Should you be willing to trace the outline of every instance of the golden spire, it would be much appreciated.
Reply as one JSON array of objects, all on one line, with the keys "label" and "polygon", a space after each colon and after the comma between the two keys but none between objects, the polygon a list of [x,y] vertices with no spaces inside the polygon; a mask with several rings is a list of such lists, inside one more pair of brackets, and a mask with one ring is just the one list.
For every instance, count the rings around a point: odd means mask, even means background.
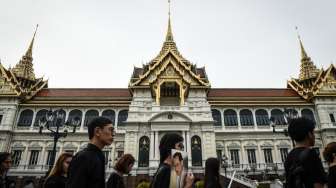
[{"label": "golden spire", "polygon": [[37,23],[36,27],[33,37],[31,41],[28,49],[25,55],[25,56],[30,57],[32,57],[32,52],[35,36],[38,28],[38,24]]},{"label": "golden spire", "polygon": [[296,27],[297,35],[299,40],[301,52],[301,59],[309,58],[307,55],[306,51],[305,50],[300,36],[298,32],[298,27]]},{"label": "golden spire", "polygon": [[168,19],[168,28],[166,36],[166,42],[171,42],[175,41],[173,40],[173,36],[171,26],[171,19],[170,17],[171,13],[170,8],[171,10],[170,6],[171,8],[170,0],[168,0],[169,7],[168,14],[169,18]]},{"label": "golden spire", "polygon": [[32,39],[30,43],[29,47],[25,54],[26,55],[23,55],[20,61],[13,69],[13,71],[17,77],[19,77],[30,80],[35,80],[35,75],[34,73],[32,61],[33,61],[32,52],[34,41],[38,25],[37,25]]},{"label": "golden spire", "polygon": [[[303,43],[299,34],[298,32],[297,35],[299,40],[299,41],[301,52],[301,61],[299,79],[301,80],[305,80],[314,78],[318,75],[319,71],[311,60],[311,59],[307,54],[304,48]],[[298,31],[298,29],[296,26],[297,33]]]}]

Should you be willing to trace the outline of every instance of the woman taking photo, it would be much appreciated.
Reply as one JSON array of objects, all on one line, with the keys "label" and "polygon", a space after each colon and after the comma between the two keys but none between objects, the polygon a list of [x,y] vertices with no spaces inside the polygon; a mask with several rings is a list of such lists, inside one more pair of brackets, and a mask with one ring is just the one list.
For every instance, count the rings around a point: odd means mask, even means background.
[{"label": "woman taking photo", "polygon": [[219,169],[220,163],[218,159],[216,158],[209,158],[206,160],[205,169],[204,187],[205,188],[221,188],[220,182],[219,179]]},{"label": "woman taking photo", "polygon": [[44,188],[64,188],[66,187],[67,175],[69,165],[72,159],[73,155],[69,153],[62,153],[59,157],[51,171],[48,176],[44,185]]},{"label": "woman taking photo", "polygon": [[130,154],[125,154],[118,160],[115,166],[112,170],[112,172],[108,180],[107,184],[107,188],[126,188],[123,180],[123,176],[124,174],[128,174],[131,171],[135,161],[134,157]]},{"label": "woman taking photo", "polygon": [[331,188],[332,188],[336,187],[336,142],[330,142],[326,147],[323,152],[323,156],[326,161],[327,161],[329,166],[328,181],[328,187]]}]

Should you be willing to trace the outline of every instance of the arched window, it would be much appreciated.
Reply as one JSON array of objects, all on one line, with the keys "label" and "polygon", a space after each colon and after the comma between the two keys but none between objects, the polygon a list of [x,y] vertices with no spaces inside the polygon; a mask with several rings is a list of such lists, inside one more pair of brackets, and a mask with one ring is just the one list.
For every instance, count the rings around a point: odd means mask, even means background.
[{"label": "arched window", "polygon": [[309,109],[303,109],[301,112],[301,116],[303,117],[311,120],[315,123],[316,122],[314,116],[313,112]]},{"label": "arched window", "polygon": [[62,109],[61,108],[58,112],[57,110],[58,114],[61,114],[63,118],[62,117],[61,124],[62,125],[64,125],[66,117],[66,112]]},{"label": "arched window", "polygon": [[102,112],[102,116],[107,118],[111,120],[114,127],[115,123],[115,112],[112,110],[106,110]]},{"label": "arched window", "polygon": [[141,167],[148,167],[149,165],[149,155],[150,141],[148,137],[146,136],[144,136],[140,138],[139,143],[139,149],[138,166]]},{"label": "arched window", "polygon": [[128,110],[121,110],[118,115],[118,126],[124,126],[126,121],[128,117]]},{"label": "arched window", "polygon": [[221,114],[220,111],[219,111],[215,109],[210,110],[212,111],[212,116],[214,120],[214,126],[222,126]]},{"label": "arched window", "polygon": [[238,120],[236,111],[235,111],[231,109],[228,109],[224,111],[224,122],[225,126],[237,126],[238,124]]},{"label": "arched window", "polygon": [[33,111],[29,109],[25,109],[27,110],[24,110],[20,113],[19,120],[17,125],[23,127],[27,127],[31,126],[33,118]]},{"label": "arched window", "polygon": [[286,123],[285,119],[284,114],[281,110],[277,109],[273,109],[272,111],[271,109],[271,118],[275,120],[274,121],[275,125],[285,125]]},{"label": "arched window", "polygon": [[240,111],[240,122],[242,126],[247,126],[254,125],[253,116],[252,112],[251,111],[247,109],[244,109]]},{"label": "arched window", "polygon": [[255,113],[256,117],[256,121],[257,125],[269,125],[270,121],[269,123],[269,119],[267,111],[263,109],[258,109],[258,111],[257,109]]},{"label": "arched window", "polygon": [[68,123],[69,122],[73,124],[74,122],[74,120],[77,116],[80,120],[79,126],[81,125],[82,117],[82,111],[78,110],[79,109],[75,109],[71,111],[70,111],[68,119]]},{"label": "arched window", "polygon": [[201,140],[199,136],[193,136],[191,139],[191,148],[192,166],[202,166],[202,149]]},{"label": "arched window", "polygon": [[46,115],[48,112],[48,110],[44,109],[39,111],[38,111],[35,118],[34,126],[39,126],[39,123],[40,119],[46,117]]},{"label": "arched window", "polygon": [[85,115],[84,126],[88,126],[89,123],[95,118],[99,116],[99,114],[97,110],[91,110],[87,111]]}]

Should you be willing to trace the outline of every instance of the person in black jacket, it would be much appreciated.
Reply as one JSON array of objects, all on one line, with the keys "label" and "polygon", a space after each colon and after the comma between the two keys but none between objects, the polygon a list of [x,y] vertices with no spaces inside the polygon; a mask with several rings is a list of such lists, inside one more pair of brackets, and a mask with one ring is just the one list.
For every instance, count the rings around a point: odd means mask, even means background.
[{"label": "person in black jacket", "polygon": [[90,142],[87,147],[77,153],[73,158],[70,164],[68,173],[68,177],[67,188],[105,188],[105,158],[102,150],[104,146],[111,145],[113,141],[114,133],[114,129],[112,125],[112,121],[110,119],[103,117],[97,117],[91,121],[88,125],[88,131]]},{"label": "person in black jacket", "polygon": [[[182,150],[184,149],[183,142],[183,137],[175,133],[167,133],[161,138],[159,146],[160,158],[160,162],[159,167],[153,178],[153,180],[151,184],[151,188],[169,188],[170,186],[170,181],[171,171],[172,161],[171,150],[173,149]],[[186,182],[184,187],[192,187],[192,183],[194,178],[192,174],[188,173],[186,178]]]},{"label": "person in black jacket", "polygon": [[220,163],[218,159],[216,158],[209,158],[206,160],[205,167],[205,173],[204,184],[204,188],[221,188],[220,182],[219,179],[219,169]]},{"label": "person in black jacket", "polygon": [[66,186],[68,168],[73,156],[72,154],[68,153],[62,153],[59,157],[51,171],[48,176],[44,185],[44,188],[65,188]]},{"label": "person in black jacket", "polygon": [[330,142],[326,147],[323,152],[323,156],[326,161],[327,161],[329,166],[328,181],[328,187],[331,188],[332,188],[336,187],[336,142]]},{"label": "person in black jacket", "polygon": [[115,166],[112,170],[112,172],[108,180],[107,184],[107,188],[126,188],[123,180],[123,176],[124,174],[128,174],[131,171],[135,161],[134,157],[130,154],[125,154],[119,159]]},{"label": "person in black jacket", "polygon": [[309,119],[302,117],[291,120],[288,127],[288,131],[289,135],[295,142],[295,148],[291,150],[286,159],[284,164],[285,170],[285,175],[286,181],[285,188],[297,188],[302,187],[311,188],[323,188],[326,183],[326,176],[322,164],[321,160],[319,156],[315,150],[311,149],[315,144],[315,135],[314,133],[315,123]]},{"label": "person in black jacket", "polygon": [[0,188],[6,188],[15,187],[15,182],[8,179],[7,174],[8,170],[11,168],[12,164],[11,156],[10,153],[6,152],[0,152]]}]

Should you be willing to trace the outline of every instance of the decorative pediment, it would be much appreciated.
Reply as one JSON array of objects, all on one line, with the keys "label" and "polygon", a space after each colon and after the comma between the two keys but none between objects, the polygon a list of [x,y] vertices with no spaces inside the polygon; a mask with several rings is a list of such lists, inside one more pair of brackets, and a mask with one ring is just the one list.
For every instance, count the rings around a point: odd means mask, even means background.
[{"label": "decorative pediment", "polygon": [[211,87],[207,80],[203,80],[200,75],[192,71],[191,66],[186,65],[184,61],[183,61],[176,55],[175,55],[173,51],[168,51],[160,60],[152,64],[148,70],[143,74],[138,76],[140,78],[133,82],[132,83],[132,79],[130,83],[130,88],[137,87],[151,86],[161,78],[169,78],[180,79],[189,85],[193,86],[206,87]]},{"label": "decorative pediment", "polygon": [[38,78],[34,80],[27,80],[23,78],[17,77],[13,71],[9,69],[9,71],[0,64],[0,96],[6,96],[11,95],[19,97],[24,100],[28,100],[30,99],[37,94],[37,92],[41,90],[43,88],[47,87],[48,82],[47,80],[43,80],[43,78]]},{"label": "decorative pediment", "polygon": [[240,144],[236,142],[230,142],[232,143],[228,144],[228,148],[240,148]]},{"label": "decorative pediment", "polygon": [[265,148],[273,147],[272,143],[268,142],[265,142],[260,146],[264,148],[267,147]]},{"label": "decorative pediment", "polygon": [[154,115],[149,121],[150,122],[191,122],[192,120],[187,116],[183,114],[175,112],[165,112]]},{"label": "decorative pediment", "polygon": [[[336,70],[333,64],[331,64],[329,68],[326,70],[321,70],[317,77],[318,78],[316,78],[312,80],[301,81],[297,79],[292,79],[288,82],[288,86],[298,92],[298,94],[302,96],[305,99],[310,100],[315,97],[320,96],[336,96]],[[309,84],[306,83],[309,81]]]},{"label": "decorative pediment", "polygon": [[192,64],[182,56],[178,50],[172,34],[170,19],[168,20],[168,28],[165,41],[164,42],[160,52],[155,58],[141,68],[135,67],[129,85],[131,92],[138,88],[146,88],[151,89],[152,97],[156,97],[156,103],[166,105],[183,105],[186,98],[189,92],[189,88],[202,88],[206,89],[211,88],[204,68],[197,68],[196,65]]}]

